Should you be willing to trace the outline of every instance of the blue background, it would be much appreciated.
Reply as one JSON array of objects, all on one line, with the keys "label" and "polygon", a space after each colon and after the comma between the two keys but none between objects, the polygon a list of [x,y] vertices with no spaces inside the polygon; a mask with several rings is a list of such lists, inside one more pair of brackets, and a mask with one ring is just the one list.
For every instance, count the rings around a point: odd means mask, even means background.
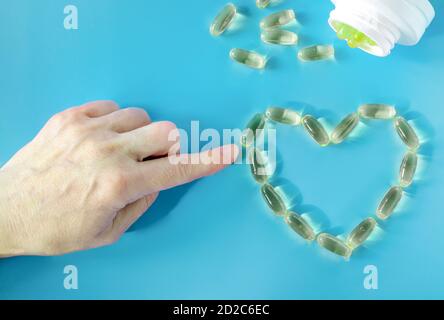
[{"label": "blue background", "polygon": [[[358,250],[348,263],[298,239],[280,219],[274,217],[265,206],[246,166],[236,165],[219,174],[192,184],[163,192],[155,206],[114,246],[58,257],[19,257],[0,261],[0,298],[70,298],[226,299],[383,298],[444,298],[443,222],[444,96],[444,2],[432,1],[438,14],[420,44],[413,47],[397,47],[389,57],[382,59],[348,47],[336,38],[326,22],[333,4],[324,0],[288,0],[274,8],[261,11],[256,8],[253,0],[234,0],[245,16],[238,29],[218,38],[211,37],[208,31],[209,23],[226,1],[73,0],[69,2],[52,0],[0,0],[0,163],[4,162],[36,134],[51,115],[73,105],[96,99],[113,99],[124,106],[144,107],[155,120],[168,119],[187,130],[191,120],[200,120],[200,128],[241,128],[253,113],[262,111],[270,104],[289,106],[324,117],[332,126],[361,103],[377,101],[396,104],[401,113],[414,122],[424,140],[419,175],[398,212],[386,223],[381,224],[379,239]],[[372,214],[385,190],[395,182],[404,149],[389,122],[363,124],[358,136],[341,145],[322,149],[316,146],[300,128],[278,127],[279,170],[277,176],[296,199],[295,208],[314,217],[324,225],[324,230],[337,234],[347,232],[362,219]],[[337,49],[336,61],[302,64],[295,58],[298,48],[273,47],[260,42],[258,22],[267,13],[286,8],[295,8],[301,25],[293,27],[301,36],[300,46],[321,43],[333,43]],[[265,72],[247,69],[230,61],[227,54],[233,46],[253,49],[272,57]],[[79,291],[66,291],[63,286],[63,267],[69,264],[77,265],[79,272]],[[63,9],[69,3],[79,8],[79,31],[68,31],[63,28]],[[363,268],[371,263],[379,269],[379,290],[365,291]]]}]

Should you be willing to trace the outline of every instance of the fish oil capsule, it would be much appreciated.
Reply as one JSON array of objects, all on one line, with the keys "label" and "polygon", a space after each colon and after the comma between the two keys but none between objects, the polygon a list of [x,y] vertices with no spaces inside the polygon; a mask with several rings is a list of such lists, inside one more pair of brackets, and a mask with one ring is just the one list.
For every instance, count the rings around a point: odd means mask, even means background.
[{"label": "fish oil capsule", "polygon": [[420,142],[419,144],[419,139],[413,128],[410,125],[403,117],[397,117],[394,124],[397,132],[401,139],[410,149],[415,150],[419,148]]},{"label": "fish oil capsule", "polygon": [[334,47],[331,45],[317,45],[313,46],[307,47],[300,49],[298,53],[298,58],[303,61],[313,61],[330,59],[334,58],[335,52]]},{"label": "fish oil capsule", "polygon": [[373,40],[361,32],[347,24],[335,21],[333,21],[332,24],[337,33],[338,38],[342,40],[346,40],[348,45],[352,48],[360,47],[362,48],[366,48],[370,46],[374,46],[377,44]]},{"label": "fish oil capsule", "polygon": [[328,145],[330,140],[328,135],[326,131],[322,125],[318,120],[313,117],[309,115],[307,115],[302,118],[302,123],[305,129],[309,134],[319,145],[323,147]]},{"label": "fish oil capsule", "polygon": [[416,153],[411,152],[407,152],[404,157],[401,164],[400,169],[399,175],[400,177],[400,186],[405,188],[406,187],[410,186],[413,180],[417,167],[418,157]]},{"label": "fish oil capsule", "polygon": [[280,27],[288,24],[294,21],[295,21],[295,14],[294,10],[288,9],[290,10],[284,10],[270,15],[264,18],[260,23],[260,28],[265,30],[268,29],[272,29]]},{"label": "fish oil capsule", "polygon": [[267,118],[271,120],[282,124],[291,125],[295,126],[300,125],[301,121],[301,114],[293,110],[286,108],[274,107],[270,107],[266,110],[265,114]]},{"label": "fish oil capsule", "polygon": [[359,121],[359,117],[357,113],[352,113],[343,119],[339,124],[334,130],[331,136],[331,141],[336,144],[338,144],[342,142],[355,128],[358,125]]},{"label": "fish oil capsule", "polygon": [[377,224],[376,220],[372,218],[368,218],[363,221],[356,227],[352,231],[347,238],[346,243],[352,250],[359,246],[367,240],[374,230]]},{"label": "fish oil capsule", "polygon": [[267,183],[261,187],[261,192],[264,199],[267,204],[270,208],[275,214],[280,216],[285,214],[286,210],[286,206],[284,201],[280,194],[276,191],[274,187]]},{"label": "fish oil capsule", "polygon": [[401,187],[392,187],[384,196],[379,205],[377,209],[377,215],[380,219],[384,220],[390,217],[391,213],[392,214],[402,197],[403,192]]},{"label": "fish oil capsule", "polygon": [[235,61],[239,63],[255,69],[264,69],[266,64],[266,58],[263,56],[255,52],[237,48],[235,48],[230,51],[230,58]]},{"label": "fish oil capsule", "polygon": [[216,17],[210,27],[210,31],[211,35],[215,36],[219,36],[220,35],[228,29],[234,20],[236,16],[237,12],[237,9],[233,4],[229,3],[222,10]]},{"label": "fish oil capsule", "polygon": [[258,183],[263,184],[269,180],[270,174],[268,159],[262,150],[257,148],[253,148],[250,152],[249,156],[251,172],[254,178]]},{"label": "fish oil capsule", "polygon": [[361,105],[358,109],[359,116],[363,118],[372,119],[391,119],[395,117],[396,115],[396,110],[394,106],[383,104],[363,104],[365,105]]},{"label": "fish oil capsule", "polygon": [[343,241],[338,238],[326,233],[322,233],[318,235],[317,240],[318,244],[323,248],[333,253],[343,257],[347,260],[349,259],[352,253],[352,252],[351,248],[346,245]]},{"label": "fish oil capsule", "polygon": [[271,2],[271,0],[256,0],[256,4],[259,9],[263,9],[269,6]]},{"label": "fish oil capsule", "polygon": [[270,44],[283,45],[287,46],[296,45],[298,41],[298,37],[296,33],[290,31],[278,29],[273,29],[271,30],[266,30],[262,31],[261,36],[261,40],[266,43]]},{"label": "fish oil capsule", "polygon": [[299,215],[293,212],[288,212],[285,218],[286,223],[298,234],[304,239],[308,241],[313,241],[315,238],[315,233],[312,227],[308,224],[306,220],[304,219]]},{"label": "fish oil capsule", "polygon": [[261,133],[265,126],[265,118],[263,114],[259,113],[258,113],[250,120],[241,137],[241,144],[245,147],[247,147],[251,145],[254,141],[256,137],[256,135]]}]

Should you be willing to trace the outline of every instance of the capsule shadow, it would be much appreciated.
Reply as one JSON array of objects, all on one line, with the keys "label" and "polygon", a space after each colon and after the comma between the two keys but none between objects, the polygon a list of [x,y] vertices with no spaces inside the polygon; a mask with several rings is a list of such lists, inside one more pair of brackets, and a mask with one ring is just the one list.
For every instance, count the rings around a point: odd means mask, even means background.
[{"label": "capsule shadow", "polygon": [[280,5],[286,1],[283,0],[271,0],[271,1],[268,7],[270,8],[274,8],[279,6]]},{"label": "capsule shadow", "polygon": [[330,220],[323,210],[316,206],[307,204],[294,205],[294,210],[299,214],[306,218],[315,231],[318,232],[322,230],[325,230],[331,227],[331,222]]},{"label": "capsule shadow", "polygon": [[346,42],[338,39],[336,40],[335,38],[334,44],[333,42],[335,49],[334,57],[333,61],[346,61],[351,59],[352,58],[353,50],[349,50],[346,48],[344,51],[344,47],[346,47]]},{"label": "capsule shadow", "polygon": [[248,19],[247,20],[248,14],[241,12],[238,7],[238,12],[235,19],[232,23],[230,27],[224,32],[224,35],[228,36],[233,35],[239,32],[244,29],[245,29]]},{"label": "capsule shadow", "polygon": [[307,25],[307,24],[309,20],[309,14],[308,16],[305,12],[298,10],[296,12],[296,21],[295,25],[298,27],[302,27],[303,25]]},{"label": "capsule shadow", "polygon": [[265,69],[270,70],[278,70],[279,68],[279,63],[277,59],[276,58],[272,58],[268,56],[267,55],[266,62],[267,60],[266,64]]},{"label": "capsule shadow", "polygon": [[310,114],[311,115],[317,118],[321,118],[326,119],[329,123],[333,121],[333,122],[337,122],[339,119],[337,114],[326,108],[325,109],[319,108],[307,103],[298,101],[287,101],[286,104],[291,108],[302,113],[304,115]]},{"label": "capsule shadow", "polygon": [[279,177],[275,177],[277,178],[272,179],[271,183],[280,191],[285,195],[286,199],[286,203],[289,209],[292,210],[294,206],[298,205],[296,204],[301,204],[303,200],[302,194],[300,190],[294,183],[287,179]]},{"label": "capsule shadow", "polygon": [[243,16],[245,18],[250,18],[252,15],[252,11],[250,7],[242,5],[238,5],[240,6],[237,6],[237,14]]},{"label": "capsule shadow", "polygon": [[341,239],[341,240],[345,240],[347,235],[348,234],[346,229],[344,227],[338,226],[333,226],[335,227],[325,228],[323,232],[325,232],[337,237]]},{"label": "capsule shadow", "polygon": [[404,114],[404,118],[412,121],[415,127],[424,137],[424,138],[429,139],[435,137],[436,133],[436,131],[430,122],[423,114],[416,111],[409,111]]},{"label": "capsule shadow", "polygon": [[279,176],[282,172],[284,167],[284,161],[281,159],[283,159],[282,154],[279,150],[276,150],[276,159],[277,157],[275,164],[275,170],[274,174],[275,176]]}]

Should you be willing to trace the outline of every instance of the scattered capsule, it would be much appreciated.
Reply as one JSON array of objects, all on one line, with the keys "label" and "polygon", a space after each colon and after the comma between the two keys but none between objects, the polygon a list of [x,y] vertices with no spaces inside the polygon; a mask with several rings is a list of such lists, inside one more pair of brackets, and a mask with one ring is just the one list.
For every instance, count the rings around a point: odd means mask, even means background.
[{"label": "scattered capsule", "polygon": [[318,120],[313,117],[309,115],[307,115],[302,118],[302,123],[305,129],[309,134],[319,145],[323,147],[328,145],[330,141],[329,137],[326,131],[322,125]]},{"label": "scattered capsule", "polygon": [[259,9],[263,9],[269,6],[271,2],[271,0],[256,0],[256,4]]},{"label": "scattered capsule", "polygon": [[282,124],[291,125],[295,126],[300,125],[301,121],[301,114],[293,110],[286,108],[274,107],[270,107],[266,110],[265,114],[267,118],[271,120]]},{"label": "scattered capsule", "polygon": [[254,141],[257,135],[261,133],[265,126],[265,118],[263,114],[259,113],[258,113],[250,120],[241,137],[241,144],[245,147],[247,147],[251,145]]},{"label": "scattered capsule", "polygon": [[276,215],[284,215],[286,211],[286,206],[284,201],[280,194],[276,191],[274,187],[267,183],[261,187],[261,192],[263,197],[265,201],[271,209]]},{"label": "scattered capsule", "polygon": [[237,9],[233,4],[229,3],[222,10],[216,17],[210,27],[210,31],[211,35],[215,36],[219,36],[220,35],[228,29],[234,20],[236,16],[237,12]]},{"label": "scattered capsule", "polygon": [[331,45],[316,45],[314,46],[306,47],[299,50],[298,54],[298,58],[303,61],[314,61],[321,60],[330,59],[334,58],[335,52],[334,47]]},{"label": "scattered capsule", "polygon": [[262,150],[260,150],[257,148],[253,148],[250,152],[249,156],[251,172],[254,178],[258,183],[263,184],[269,180],[270,174],[268,159]]},{"label": "scattered capsule", "polygon": [[237,48],[235,48],[230,51],[230,58],[235,61],[239,63],[255,69],[264,69],[266,65],[266,61],[267,62],[265,57],[255,52]]},{"label": "scattered capsule", "polygon": [[358,110],[359,116],[364,118],[371,119],[391,119],[395,117],[396,115],[396,111],[395,107],[391,105],[381,104],[365,104],[360,106]]},{"label": "scattered capsule", "polygon": [[325,249],[331,252],[343,257],[347,260],[349,259],[352,253],[352,252],[351,248],[346,245],[343,241],[336,237],[326,233],[322,233],[318,235],[317,240],[318,244]]},{"label": "scattered capsule", "polygon": [[377,209],[377,215],[380,219],[384,220],[390,217],[390,216],[393,212],[401,199],[403,191],[401,187],[392,187],[384,196],[379,205]]},{"label": "scattered capsule", "polygon": [[288,213],[285,218],[286,223],[298,234],[304,239],[309,241],[313,241],[314,240],[316,236],[314,231],[312,227],[308,224],[306,220],[299,215],[293,212],[288,212]]},{"label": "scattered capsule", "polygon": [[419,139],[413,128],[410,125],[403,117],[397,117],[394,124],[397,132],[401,139],[410,149],[415,150],[419,148],[420,142],[419,144]]},{"label": "scattered capsule", "polygon": [[400,169],[399,175],[400,179],[400,186],[405,188],[409,186],[412,182],[417,168],[418,157],[416,153],[411,152],[407,152],[404,157],[401,164]]},{"label": "scattered capsule", "polygon": [[294,45],[296,45],[298,41],[298,37],[296,33],[290,31],[278,29],[274,29],[270,30],[266,30],[262,31],[261,36],[261,40],[266,43],[270,44],[283,45],[289,46]]},{"label": "scattered capsule", "polygon": [[290,9],[288,10],[284,10],[270,15],[264,18],[260,23],[260,27],[265,30],[266,29],[271,29],[280,27],[288,24],[294,21],[296,16],[294,10]]},{"label": "scattered capsule", "polygon": [[343,119],[339,124],[334,130],[331,136],[331,141],[336,144],[338,144],[342,142],[355,128],[358,125],[359,121],[359,117],[357,113],[352,113]]},{"label": "scattered capsule", "polygon": [[363,221],[356,227],[352,231],[347,238],[346,243],[352,250],[359,246],[367,240],[370,236],[374,230],[377,224],[376,220],[372,218],[368,218]]}]

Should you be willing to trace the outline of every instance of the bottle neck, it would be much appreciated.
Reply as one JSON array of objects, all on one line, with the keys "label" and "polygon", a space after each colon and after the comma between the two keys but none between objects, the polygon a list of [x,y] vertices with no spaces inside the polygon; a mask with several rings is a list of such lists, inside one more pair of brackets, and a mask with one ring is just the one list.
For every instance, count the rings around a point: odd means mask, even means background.
[{"label": "bottle neck", "polygon": [[378,15],[377,18],[372,16],[362,7],[338,7],[330,13],[329,23],[332,28],[335,29],[335,22],[339,22],[344,23],[358,30],[374,41],[376,45],[364,44],[359,48],[373,55],[383,57],[390,54],[396,43],[400,39],[401,33],[398,27],[382,15]]}]

